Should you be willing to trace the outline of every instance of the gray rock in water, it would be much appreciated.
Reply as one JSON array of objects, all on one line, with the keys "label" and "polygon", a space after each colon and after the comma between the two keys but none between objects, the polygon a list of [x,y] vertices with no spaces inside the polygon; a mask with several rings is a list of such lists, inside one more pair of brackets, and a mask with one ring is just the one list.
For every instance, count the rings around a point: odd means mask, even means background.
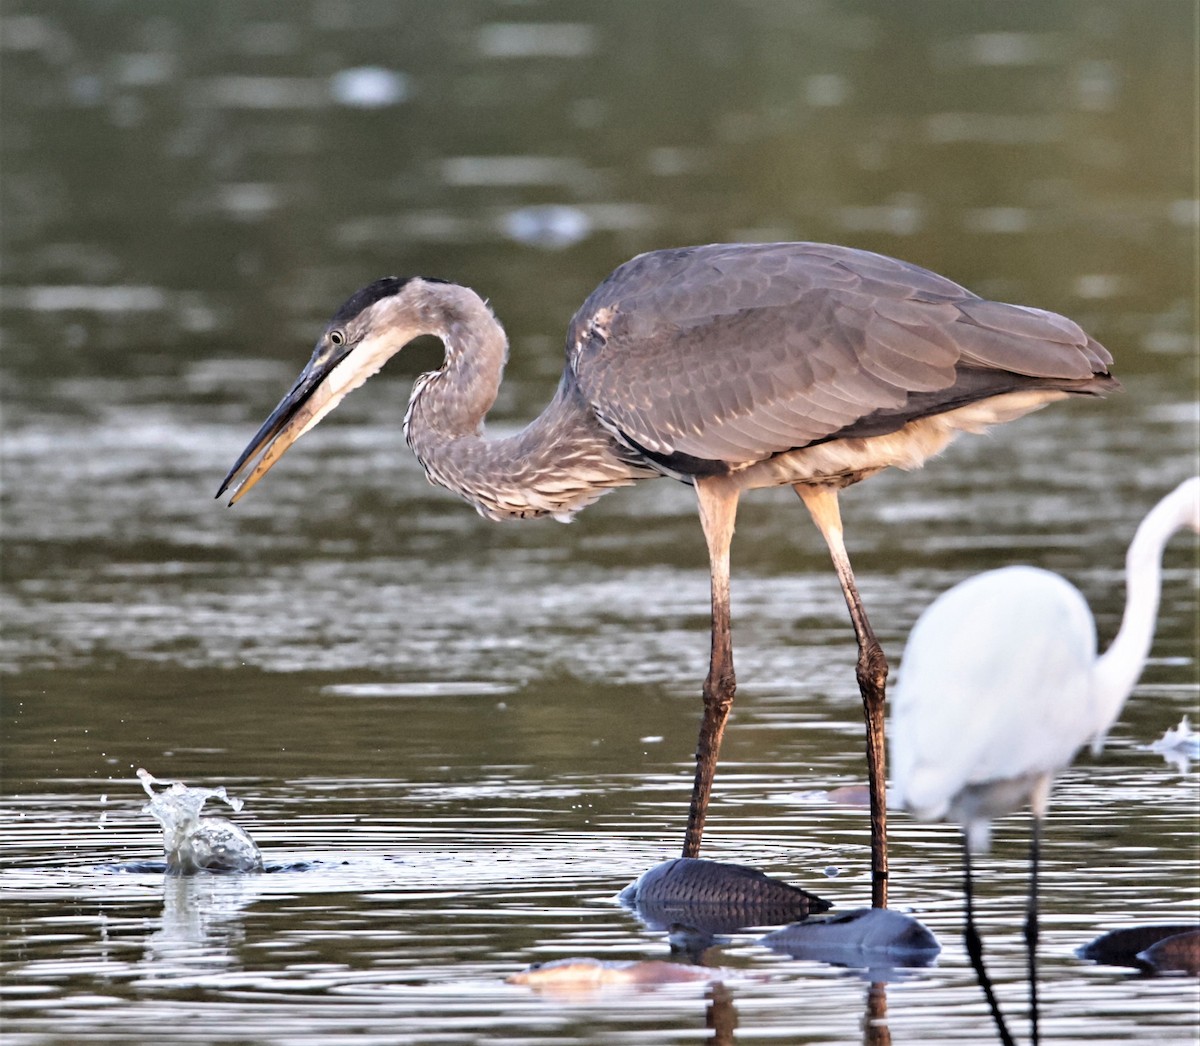
[{"label": "gray rock in water", "polygon": [[780,925],[807,918],[812,913],[825,911],[831,907],[830,903],[793,885],[767,876],[757,869],[742,865],[692,858],[677,858],[654,866],[621,892],[618,899],[636,913],[649,928],[678,933],[681,927],[707,934],[727,933],[750,927]]},{"label": "gray rock in water", "polygon": [[851,967],[880,967],[925,966],[931,964],[940,951],[940,945],[932,932],[916,919],[892,909],[860,908],[833,916],[805,921],[769,933],[759,942],[774,950],[798,958]]}]

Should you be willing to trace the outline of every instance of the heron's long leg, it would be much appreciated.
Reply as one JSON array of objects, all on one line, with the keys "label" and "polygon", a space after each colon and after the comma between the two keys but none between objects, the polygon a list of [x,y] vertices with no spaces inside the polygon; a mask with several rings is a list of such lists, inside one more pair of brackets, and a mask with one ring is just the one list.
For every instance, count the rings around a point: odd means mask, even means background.
[{"label": "heron's long leg", "polygon": [[698,479],[695,483],[701,521],[710,556],[712,617],[710,668],[703,689],[703,717],[696,748],[696,774],[683,850],[683,857],[694,857],[698,855],[722,737],[735,692],[730,616],[729,556],[738,499],[738,490],[719,480]]},{"label": "heron's long leg", "polygon": [[1031,833],[1030,856],[1031,872],[1027,916],[1024,930],[1028,954],[1028,965],[1030,1009],[1031,1039],[1033,1046],[1039,1046],[1039,1026],[1036,954],[1039,936],[1038,921],[1038,869],[1040,857],[1040,837],[1042,816],[1035,811]]},{"label": "heron's long leg", "polygon": [[970,961],[986,999],[1003,1046],[1015,1046],[999,1008],[990,979],[983,962],[982,942],[974,921],[972,881],[970,859],[970,847],[965,831],[963,837],[964,894],[965,908],[964,940]]},{"label": "heron's long leg", "polygon": [[886,777],[884,723],[886,682],[888,667],[883,651],[871,628],[857,590],[852,569],[844,544],[836,488],[829,486],[810,486],[799,484],[794,488],[805,504],[828,546],[847,604],[859,647],[856,675],[863,702],[867,736],[867,763],[871,816],[872,905],[878,908],[887,907],[888,868],[886,815]]}]

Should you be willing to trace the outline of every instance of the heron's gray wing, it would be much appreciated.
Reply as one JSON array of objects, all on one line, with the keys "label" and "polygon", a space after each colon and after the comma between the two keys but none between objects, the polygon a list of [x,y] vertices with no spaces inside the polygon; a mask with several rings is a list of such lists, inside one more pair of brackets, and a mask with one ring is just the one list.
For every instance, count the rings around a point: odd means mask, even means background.
[{"label": "heron's gray wing", "polygon": [[1087,382],[1106,371],[1112,357],[1070,320],[1041,310],[986,301],[949,280],[914,265],[867,252],[821,244],[728,244],[648,253],[626,262],[596,289],[572,319],[567,356],[581,392],[601,421],[631,442],[655,455],[686,455],[700,460],[743,463],[840,435],[867,435],[899,428],[908,420],[1013,389]]}]

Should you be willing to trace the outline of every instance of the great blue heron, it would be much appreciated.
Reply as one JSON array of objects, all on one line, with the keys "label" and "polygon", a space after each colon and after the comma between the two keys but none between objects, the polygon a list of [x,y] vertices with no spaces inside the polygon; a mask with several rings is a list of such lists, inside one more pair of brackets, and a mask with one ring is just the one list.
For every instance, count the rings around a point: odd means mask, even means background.
[{"label": "great blue heron", "polygon": [[745,490],[791,484],[805,503],[829,547],[858,641],[857,675],[867,719],[874,904],[887,905],[883,703],[887,664],[861,604],[842,536],[837,491],[888,466],[913,468],[945,447],[958,432],[1009,420],[1069,394],[1102,394],[1119,386],[1108,374],[1111,355],[1073,322],[1051,312],[988,301],[925,269],[870,252],[820,243],[720,244],[649,252],[622,264],[592,292],[569,324],[564,373],[553,401],[527,428],[509,438],[485,440],[482,421],[495,400],[507,351],[505,333],[484,301],[469,288],[428,278],[382,278],[349,297],[320,335],[309,363],[232,467],[217,496],[237,482],[231,504],[265,474],[291,445],[413,338],[431,333],[446,346],[443,367],[416,380],[405,417],[405,437],[431,480],[459,494],[490,520],[550,516],[564,521],[608,491],[647,478],[667,475],[694,486],[711,564],[712,647],[683,856],[698,854],[720,742],[734,695],[729,596],[729,551],[738,499]]},{"label": "great blue heron", "polygon": [[1167,540],[1184,526],[1200,533],[1200,476],[1185,481],[1153,507],[1138,528],[1126,556],[1126,607],[1118,632],[1106,652],[1097,658],[1096,625],[1083,595],[1060,575],[1021,565],[990,571],[967,579],[940,595],[918,618],[902,655],[900,680],[893,694],[891,732],[892,779],[897,801],[923,820],[949,819],[962,825],[967,948],[998,1022],[1002,1024],[982,963],[982,947],[973,919],[970,855],[989,850],[992,820],[1029,803],[1032,813],[1030,896],[1025,929],[1029,958],[1032,1013],[1036,1030],[1037,871],[1040,830],[1054,777],[1086,742],[1098,753],[1142,670],[1151,645],[1160,598],[1162,553]]}]

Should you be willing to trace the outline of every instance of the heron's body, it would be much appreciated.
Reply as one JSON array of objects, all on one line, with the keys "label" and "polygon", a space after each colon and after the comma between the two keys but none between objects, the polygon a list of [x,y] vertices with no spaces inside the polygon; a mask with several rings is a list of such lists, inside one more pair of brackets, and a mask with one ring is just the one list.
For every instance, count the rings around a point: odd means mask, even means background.
[{"label": "heron's body", "polygon": [[[972,922],[970,854],[989,850],[992,820],[1029,804],[1034,817],[1029,914],[1027,919],[1033,1011],[1036,1025],[1036,890],[1039,833],[1055,775],[1069,764],[1083,744],[1098,752],[1140,675],[1151,646],[1161,592],[1161,560],[1166,541],[1183,526],[1200,533],[1200,476],[1183,482],[1152,509],[1137,529],[1126,556],[1126,608],[1117,635],[1103,655],[1097,656],[1096,624],[1084,596],[1060,575],[1032,567],[1015,566],[977,574],[943,593],[922,613],[911,633],[902,658],[900,681],[894,690],[891,729],[892,781],[896,800],[921,820],[951,820],[963,829],[968,952],[982,972],[982,947]],[[979,975],[1000,1022],[985,975]]]},{"label": "heron's body", "polygon": [[869,252],[820,244],[723,244],[650,252],[621,265],[591,293],[569,325],[563,378],[550,405],[529,427],[506,439],[485,439],[482,422],[495,399],[507,350],[506,335],[483,300],[468,288],[433,280],[387,278],[365,287],[345,303],[325,330],[308,366],[231,470],[221,492],[242,476],[233,500],[245,493],[297,439],[414,337],[433,333],[446,345],[445,365],[416,380],[406,417],[406,438],[431,480],[459,494],[491,520],[548,516],[565,519],[613,488],[656,476],[671,476],[695,486],[710,556],[713,586],[713,646],[685,856],[697,854],[717,752],[734,689],[728,606],[728,555],[738,497],[748,489],[789,484],[800,494],[829,545],[860,644],[858,677],[868,709],[876,904],[885,896],[882,706],[886,664],[862,609],[841,537],[836,491],[886,467],[915,468],[962,431],[976,431],[1071,394],[1102,394],[1118,386],[1108,373],[1111,356],[1070,320],[1041,310],[990,302],[925,269]]},{"label": "heron's body", "polygon": [[502,440],[486,440],[481,425],[498,389],[508,343],[489,309],[472,291],[434,282],[389,306],[385,297],[373,309],[421,308],[446,342],[459,345],[444,368],[418,381],[405,422],[408,441],[433,480],[462,495],[489,519],[550,515],[565,519],[614,487],[659,474],[685,480],[722,477],[739,490],[799,483],[846,485],[888,466],[914,468],[944,448],[957,433],[1008,420],[1071,392],[1099,393],[1115,387],[1107,372],[1110,356],[1069,320],[1046,312],[984,301],[950,281],[913,265],[858,250],[817,244],[737,244],[652,252],[622,265],[591,294],[569,324],[565,373],[550,407],[524,431]]}]

